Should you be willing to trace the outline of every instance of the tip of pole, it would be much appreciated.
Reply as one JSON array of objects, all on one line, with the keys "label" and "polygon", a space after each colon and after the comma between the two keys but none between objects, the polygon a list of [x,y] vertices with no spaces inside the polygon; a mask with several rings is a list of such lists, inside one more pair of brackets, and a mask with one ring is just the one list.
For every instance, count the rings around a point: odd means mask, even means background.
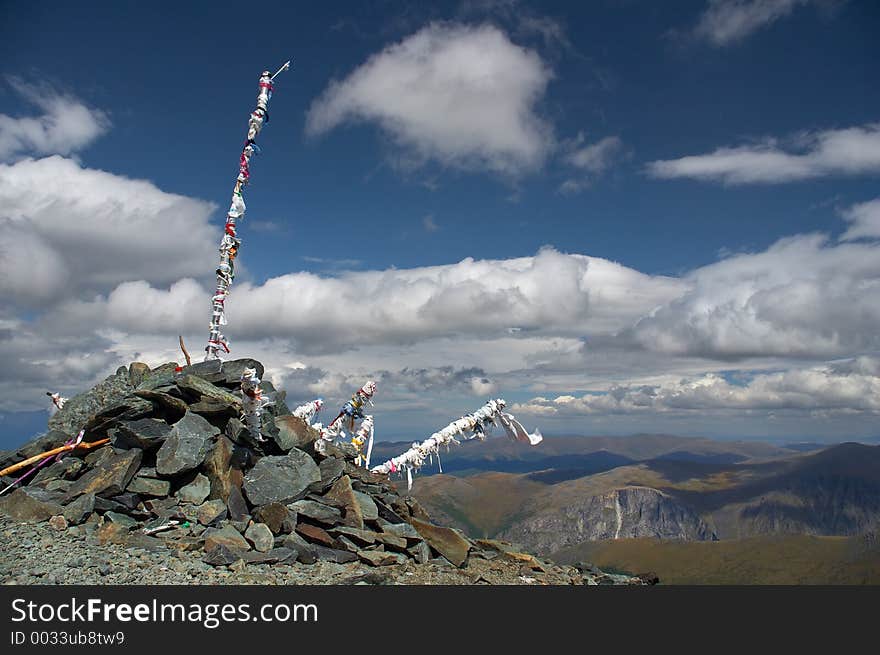
[{"label": "tip of pole", "polygon": [[288,61],[284,63],[282,67],[273,75],[271,79],[273,79],[279,74],[284,71],[288,70],[290,66],[291,60],[288,60]]}]

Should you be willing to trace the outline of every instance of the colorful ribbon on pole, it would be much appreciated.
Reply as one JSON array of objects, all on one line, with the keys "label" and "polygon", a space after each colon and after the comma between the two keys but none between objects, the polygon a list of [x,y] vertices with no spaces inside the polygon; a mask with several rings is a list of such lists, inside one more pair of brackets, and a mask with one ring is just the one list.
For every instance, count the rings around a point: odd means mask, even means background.
[{"label": "colorful ribbon on pole", "polygon": [[242,372],[241,379],[242,401],[242,420],[254,440],[258,442],[267,441],[261,436],[262,414],[262,408],[274,402],[263,397],[259,379],[255,369],[247,368]]},{"label": "colorful ribbon on pole", "polygon": [[225,304],[234,276],[234,263],[242,242],[236,235],[236,221],[243,218],[246,208],[242,194],[243,187],[249,183],[250,174],[249,166],[252,156],[260,151],[255,141],[263,126],[269,119],[267,107],[272,95],[274,77],[289,68],[289,60],[272,76],[269,71],[263,71],[260,78],[256,109],[251,113],[246,140],[240,157],[239,172],[234,188],[230,207],[227,214],[224,232],[220,245],[220,263],[216,270],[217,280],[216,290],[212,300],[212,313],[205,360],[221,359],[221,352],[230,353],[228,340],[221,331],[221,327],[226,325]]},{"label": "colorful ribbon on pole", "polygon": [[375,381],[368,381],[352,396],[350,401],[346,402],[336,418],[327,426],[321,430],[321,437],[315,445],[319,452],[323,451],[327,444],[345,436],[345,426],[347,421],[349,431],[354,433],[356,422],[360,420],[366,423],[369,418],[369,435],[360,442],[362,446],[358,446],[355,440],[359,436],[360,432],[352,439],[352,443],[358,450],[359,460],[366,461],[362,455],[361,448],[365,442],[369,441],[371,449],[372,442],[373,424],[372,416],[365,415],[363,410],[368,403],[372,405],[372,397],[375,393],[377,387]]},{"label": "colorful ribbon on pole", "polygon": [[372,468],[373,472],[386,474],[406,472],[409,490],[412,486],[412,472],[422,467],[428,459],[437,456],[439,461],[439,449],[441,445],[447,446],[460,443],[457,437],[467,440],[476,438],[484,440],[486,429],[499,423],[510,439],[535,446],[544,439],[538,430],[529,434],[514,416],[503,411],[507,403],[502,399],[488,401],[482,408],[453,422],[421,443],[414,443],[412,447],[402,454]]}]

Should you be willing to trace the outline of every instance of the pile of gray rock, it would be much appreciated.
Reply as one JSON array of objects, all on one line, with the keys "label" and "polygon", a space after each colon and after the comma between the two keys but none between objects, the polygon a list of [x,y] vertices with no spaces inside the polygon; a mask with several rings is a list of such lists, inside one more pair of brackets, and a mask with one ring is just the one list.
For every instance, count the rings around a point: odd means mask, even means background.
[{"label": "pile of gray rock", "polygon": [[[317,452],[314,447],[319,432],[288,411],[284,394],[265,381],[262,386],[272,403],[264,411],[261,439],[254,439],[240,420],[241,405],[240,378],[244,368],[255,368],[262,379],[264,367],[256,360],[245,359],[225,362],[208,362],[182,367],[173,362],[153,369],[139,362],[122,368],[89,391],[70,400],[50,419],[48,432],[15,451],[0,453],[0,469],[64,443],[83,428],[85,443],[108,438],[108,445],[69,455],[39,470],[22,486],[0,498],[0,513],[18,521],[46,521],[56,530],[90,534],[100,542],[153,550],[203,551],[202,561],[218,567],[246,564],[356,562],[369,566],[438,562],[464,568],[471,557],[503,557],[534,571],[542,570],[547,564],[502,542],[471,540],[455,529],[435,525],[414,498],[400,495],[390,479],[354,465],[355,448],[339,443]],[[13,476],[2,479],[4,488]]]}]

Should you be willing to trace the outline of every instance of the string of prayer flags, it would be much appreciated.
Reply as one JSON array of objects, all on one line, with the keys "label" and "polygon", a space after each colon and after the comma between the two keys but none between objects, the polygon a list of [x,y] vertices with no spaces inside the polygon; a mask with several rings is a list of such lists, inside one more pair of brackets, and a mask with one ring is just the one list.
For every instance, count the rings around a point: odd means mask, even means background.
[{"label": "string of prayer flags", "polygon": [[503,411],[506,405],[504,399],[488,400],[482,408],[451,423],[421,443],[415,443],[405,452],[373,468],[372,471],[386,474],[406,472],[409,490],[412,486],[412,472],[422,467],[427,461],[435,456],[439,459],[439,447],[460,443],[459,438],[466,440],[477,438],[481,440],[485,439],[487,429],[499,423],[510,439],[534,446],[541,442],[543,438],[539,431],[528,433],[514,416]]}]

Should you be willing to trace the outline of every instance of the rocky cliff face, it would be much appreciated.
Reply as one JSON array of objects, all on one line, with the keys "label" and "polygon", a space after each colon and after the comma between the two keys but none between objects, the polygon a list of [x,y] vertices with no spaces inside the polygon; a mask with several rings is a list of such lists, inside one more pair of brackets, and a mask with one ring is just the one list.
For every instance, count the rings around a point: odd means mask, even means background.
[{"label": "rocky cliff face", "polygon": [[590,497],[554,512],[545,512],[522,521],[503,532],[501,538],[523,544],[534,552],[549,553],[586,541],[643,537],[683,540],[715,540],[715,535],[696,513],[656,489],[645,487],[625,487]]}]

